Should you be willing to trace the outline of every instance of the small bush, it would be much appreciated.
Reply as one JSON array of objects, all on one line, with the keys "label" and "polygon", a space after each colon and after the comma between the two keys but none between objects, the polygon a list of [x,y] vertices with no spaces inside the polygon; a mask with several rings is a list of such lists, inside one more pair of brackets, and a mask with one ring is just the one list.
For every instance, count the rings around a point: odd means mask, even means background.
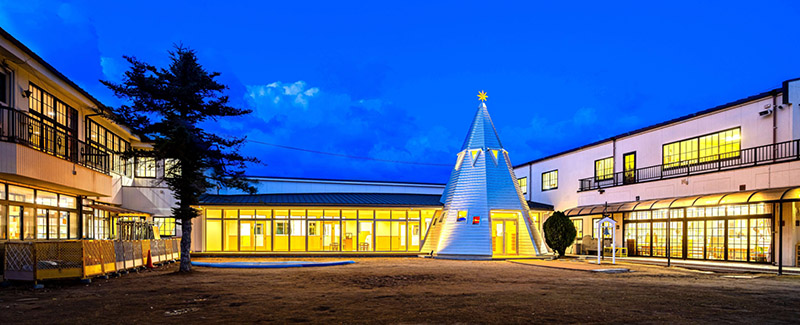
[{"label": "small bush", "polygon": [[571,220],[562,212],[556,211],[547,219],[543,225],[543,228],[547,245],[558,253],[558,257],[563,257],[565,254],[566,248],[573,244],[576,238],[577,232]]}]

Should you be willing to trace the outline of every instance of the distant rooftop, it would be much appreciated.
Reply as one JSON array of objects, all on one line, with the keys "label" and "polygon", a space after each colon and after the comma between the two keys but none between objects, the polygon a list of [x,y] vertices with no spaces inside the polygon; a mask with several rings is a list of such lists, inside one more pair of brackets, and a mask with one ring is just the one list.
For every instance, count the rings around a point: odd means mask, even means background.
[{"label": "distant rooftop", "polygon": [[439,200],[442,195],[424,194],[386,193],[302,193],[298,194],[293,193],[289,194],[221,195],[206,194],[200,197],[200,205],[255,205],[288,206],[361,206],[390,207],[441,206]]}]

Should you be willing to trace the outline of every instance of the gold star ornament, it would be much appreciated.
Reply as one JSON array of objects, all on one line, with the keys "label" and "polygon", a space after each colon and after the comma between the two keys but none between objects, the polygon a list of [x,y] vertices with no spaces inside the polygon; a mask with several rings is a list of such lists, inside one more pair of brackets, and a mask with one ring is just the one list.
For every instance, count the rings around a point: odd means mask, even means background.
[{"label": "gold star ornament", "polygon": [[488,97],[485,91],[480,91],[478,95],[480,101],[486,101],[486,100]]}]

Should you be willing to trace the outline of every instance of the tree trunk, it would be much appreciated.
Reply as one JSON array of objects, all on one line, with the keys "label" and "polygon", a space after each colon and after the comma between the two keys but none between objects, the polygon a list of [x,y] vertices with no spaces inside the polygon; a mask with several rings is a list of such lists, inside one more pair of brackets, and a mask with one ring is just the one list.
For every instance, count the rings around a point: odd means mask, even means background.
[{"label": "tree trunk", "polygon": [[191,218],[185,218],[185,217],[181,219],[182,233],[180,244],[181,255],[180,256],[180,263],[179,272],[192,272],[191,263],[191,258],[190,254],[191,246],[192,220]]}]

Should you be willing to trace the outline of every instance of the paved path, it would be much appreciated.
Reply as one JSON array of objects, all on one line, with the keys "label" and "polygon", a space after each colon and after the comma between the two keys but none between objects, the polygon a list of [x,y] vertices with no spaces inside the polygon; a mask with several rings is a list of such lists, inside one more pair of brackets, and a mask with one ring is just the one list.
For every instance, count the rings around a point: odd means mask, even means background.
[{"label": "paved path", "polygon": [[612,273],[619,272],[625,272],[629,271],[628,269],[615,266],[611,264],[603,264],[599,265],[585,262],[584,261],[548,260],[509,260],[509,262],[527,265],[563,269],[595,272],[608,272]]}]

